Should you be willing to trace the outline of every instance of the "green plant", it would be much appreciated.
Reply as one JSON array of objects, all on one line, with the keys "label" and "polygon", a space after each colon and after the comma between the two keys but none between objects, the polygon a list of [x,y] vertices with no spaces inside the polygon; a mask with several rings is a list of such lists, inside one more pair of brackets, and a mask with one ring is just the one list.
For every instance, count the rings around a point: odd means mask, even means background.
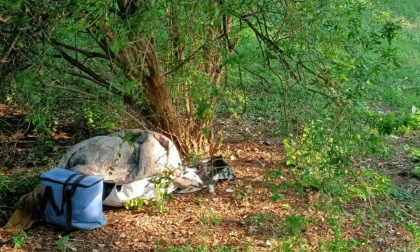
[{"label": "green plant", "polygon": [[177,250],[167,249],[167,248],[169,244],[169,242],[168,241],[163,239],[159,239],[154,241],[154,245],[156,246],[156,250],[159,251],[184,251],[182,250]]},{"label": "green plant", "polygon": [[155,194],[153,198],[149,199],[142,197],[136,198],[124,203],[123,206],[127,209],[134,209],[139,210],[143,208],[144,206],[149,205],[158,213],[162,213],[166,211],[165,203],[166,199],[173,197],[167,192],[169,188],[172,184],[171,182],[174,175],[174,171],[169,169],[160,172],[149,181],[154,184],[155,190]]},{"label": "green plant", "polygon": [[206,247],[198,247],[200,248],[196,248],[195,251],[196,252],[210,252],[211,250]]},{"label": "green plant", "polygon": [[284,144],[287,155],[286,163],[293,175],[293,182],[285,182],[280,186],[284,190],[290,187],[295,187],[298,191],[302,193],[304,188],[313,188],[326,191],[338,195],[342,195],[346,193],[345,188],[342,182],[344,177],[349,175],[347,167],[353,154],[354,148],[358,145],[360,140],[352,140],[352,135],[338,130],[337,126],[335,131],[331,128],[333,121],[327,118],[324,122],[320,120],[314,121],[304,126],[302,134],[293,139],[285,139]]},{"label": "green plant", "polygon": [[307,225],[307,220],[305,216],[306,215],[299,215],[291,214],[293,215],[288,215],[286,216],[283,224],[283,228],[285,233],[291,235],[299,235],[302,233],[302,229]]},{"label": "green plant", "polygon": [[215,252],[234,252],[236,251],[234,247],[232,246],[221,246],[217,248],[216,248]]},{"label": "green plant", "polygon": [[420,128],[420,113],[416,114],[407,113],[402,111],[396,112],[391,112],[384,114],[378,113],[371,115],[368,120],[370,123],[371,127],[376,129],[380,135],[389,135],[395,133],[406,133],[410,131],[415,130]]},{"label": "green plant", "polygon": [[250,184],[245,185],[245,186],[238,184],[236,184],[234,190],[234,202],[237,204],[239,204],[246,207],[250,206],[250,199],[251,201],[253,197],[252,192],[252,185]]},{"label": "green plant", "polygon": [[120,115],[117,111],[111,110],[104,110],[104,106],[96,101],[84,101],[83,108],[76,114],[76,118],[82,125],[86,125],[90,135],[102,135],[109,134],[112,130],[116,128],[116,124],[120,119]]},{"label": "green plant", "polygon": [[319,245],[321,251],[354,251],[360,244],[359,242],[353,239],[348,239],[343,236],[343,229],[340,225],[340,223],[339,219],[328,217],[327,221],[333,233],[333,238],[326,241],[320,242]]},{"label": "green plant", "polygon": [[180,247],[172,247],[168,248],[167,246],[169,245],[166,241],[161,244],[161,242],[159,239],[158,243],[155,242],[157,252],[208,252],[212,251],[219,252],[233,252],[238,251],[232,246],[225,246],[225,245],[218,247],[213,250],[211,250],[206,247],[199,247],[195,248],[190,245],[188,245]]},{"label": "green plant", "polygon": [[407,154],[411,155],[411,158],[413,162],[419,162],[420,160],[420,149],[415,147],[405,146],[405,150]]},{"label": "green plant", "polygon": [[415,249],[413,251],[417,252],[420,251],[420,227],[418,222],[410,221],[405,224],[409,227],[408,228],[410,233],[412,234],[413,238],[412,242],[411,243],[411,248]]},{"label": "green plant", "polygon": [[70,236],[68,235],[64,236],[63,236],[56,241],[56,245],[58,246],[59,250],[64,252],[67,251],[68,245],[69,247]]},{"label": "green plant", "polygon": [[[365,199],[379,194],[387,194],[390,181],[385,177],[381,176],[375,171],[364,169],[356,170],[350,167],[351,161],[357,159],[360,154],[365,152],[365,146],[366,142],[375,141],[370,137],[362,138],[358,136],[359,134],[351,131],[344,125],[340,125],[334,124],[334,120],[328,119],[321,121],[322,120],[313,121],[303,127],[303,132],[297,137],[284,140],[287,157],[286,162],[288,173],[292,174],[292,181],[283,181],[280,186],[272,189],[272,196],[281,195],[281,193],[289,188],[295,188],[302,194],[305,188],[323,191],[339,197],[346,198],[357,197]],[[281,167],[278,170],[267,173],[265,178],[268,180],[276,180],[281,174]]]},{"label": "green plant", "polygon": [[37,139],[36,144],[35,152],[31,153],[31,158],[36,161],[38,165],[47,166],[51,166],[55,165],[55,162],[60,159],[63,153],[56,148],[56,143],[52,140],[50,136],[42,136],[42,135]]},{"label": "green plant", "polygon": [[410,192],[409,192],[405,189],[401,187],[395,186],[391,186],[390,189],[390,195],[395,199],[401,201],[410,200],[414,199],[413,198]]},{"label": "green plant", "polygon": [[200,218],[201,220],[201,224],[207,226],[216,226],[220,224],[222,220],[221,216],[216,214],[215,215],[203,214],[202,214]]},{"label": "green plant", "polygon": [[250,217],[251,221],[255,223],[264,223],[268,221],[270,221],[276,218],[276,216],[272,214],[264,213],[259,213],[261,214],[254,215]]},{"label": "green plant", "polygon": [[195,197],[195,200],[198,205],[200,205],[204,203],[205,202],[203,198],[199,197]]},{"label": "green plant", "polygon": [[409,203],[408,207],[413,215],[417,217],[420,217],[420,200],[415,200]]},{"label": "green plant", "polygon": [[[325,242],[321,242],[319,245],[320,250],[323,251],[334,251],[338,252],[345,251],[353,251],[357,250],[359,243],[358,241],[351,239],[346,239],[341,236],[334,236],[333,238]],[[365,245],[364,244],[364,249],[368,249],[369,248]]]},{"label": "green plant", "polygon": [[151,205],[154,210],[159,213],[163,213],[167,210],[165,206],[165,200],[172,197],[168,192],[169,187],[172,185],[171,181],[175,171],[170,170],[166,170],[160,172],[154,177],[149,181],[154,184],[155,190],[156,188],[154,197],[150,200],[142,197],[136,198],[124,203],[123,206],[127,209],[134,209],[138,210],[142,209],[145,205]]},{"label": "green plant", "polygon": [[144,206],[149,204],[149,200],[145,198],[141,197],[135,199],[133,199],[127,202],[124,202],[123,205],[126,209],[130,209],[133,210],[133,209],[137,210],[141,210]]},{"label": "green plant", "polygon": [[153,203],[153,207],[158,213],[162,213],[166,211],[167,210],[165,206],[165,200],[172,197],[172,195],[168,193],[168,190],[172,183],[173,176],[175,175],[175,171],[168,169],[167,170],[161,171],[154,177],[151,181],[154,185],[156,189],[156,194],[152,201]]},{"label": "green plant", "polygon": [[291,235],[286,238],[284,238],[280,239],[280,241],[279,245],[276,245],[273,250],[275,251],[290,252],[297,251],[301,252],[308,251],[303,248],[307,243],[307,242],[304,238]]},{"label": "green plant", "polygon": [[19,197],[24,194],[30,191],[34,188],[39,184],[39,172],[33,174],[29,174],[26,170],[21,172],[16,172],[9,175],[4,175],[0,174],[0,200],[3,202]]},{"label": "green plant", "polygon": [[14,248],[21,248],[25,242],[25,241],[27,237],[27,236],[26,232],[22,230],[19,234],[12,236],[12,241]]},{"label": "green plant", "polygon": [[362,199],[366,201],[367,199],[372,198],[376,196],[387,195],[390,193],[390,189],[392,188],[390,179],[384,176],[380,175],[377,171],[367,169],[353,172],[353,179],[346,186],[347,191],[348,189],[349,196],[358,198]]},{"label": "green plant", "polygon": [[393,209],[395,210],[391,211],[393,216],[394,216],[395,221],[400,224],[405,222],[405,216],[404,212],[399,209]]},{"label": "green plant", "polygon": [[412,170],[413,175],[417,177],[418,178],[420,178],[420,166],[414,166]]}]

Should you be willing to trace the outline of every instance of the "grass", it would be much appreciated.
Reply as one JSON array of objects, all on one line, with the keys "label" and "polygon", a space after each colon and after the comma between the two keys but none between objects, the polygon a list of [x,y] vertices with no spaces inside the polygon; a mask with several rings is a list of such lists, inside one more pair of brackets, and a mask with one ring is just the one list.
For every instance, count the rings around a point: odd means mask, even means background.
[{"label": "grass", "polygon": [[413,105],[420,107],[419,101],[420,91],[420,15],[417,13],[420,8],[420,1],[414,0],[400,0],[393,1],[386,6],[396,20],[400,21],[402,28],[395,40],[393,45],[396,49],[400,60],[400,64],[401,68],[391,73],[384,76],[382,83],[374,88],[375,95],[378,95],[378,99],[389,105],[393,106],[394,108],[409,111]]}]

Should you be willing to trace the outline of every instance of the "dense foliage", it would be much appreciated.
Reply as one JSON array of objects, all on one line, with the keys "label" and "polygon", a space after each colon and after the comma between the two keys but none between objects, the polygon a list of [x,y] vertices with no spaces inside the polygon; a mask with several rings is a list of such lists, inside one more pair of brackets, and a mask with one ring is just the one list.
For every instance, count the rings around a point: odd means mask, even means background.
[{"label": "dense foliage", "polygon": [[377,8],[378,1],[260,1],[139,1],[133,0],[121,1],[56,1],[50,0],[36,1],[19,0],[0,3],[2,52],[0,71],[3,77],[1,88],[3,98],[11,102],[24,102],[29,113],[28,120],[33,123],[38,131],[50,133],[63,118],[70,118],[90,127],[93,135],[112,130],[124,115],[140,127],[158,130],[173,138],[184,154],[207,152],[214,142],[214,116],[219,112],[237,115],[251,110],[256,114],[275,116],[291,129],[291,122],[301,122],[309,119],[330,117],[335,125],[349,117],[349,112],[367,87],[375,82],[375,77],[395,63],[392,42],[399,27],[388,18],[387,13]]},{"label": "dense foliage", "polygon": [[[273,138],[281,137],[286,155],[276,170],[264,169],[264,185],[270,188],[270,203],[287,198],[291,188],[295,190],[303,202],[308,196],[309,202],[293,208],[282,201],[282,218],[280,227],[275,213],[261,212],[240,223],[252,233],[252,225],[280,230],[277,248],[284,252],[305,247],[304,229],[317,221],[333,235],[329,240],[317,242],[320,251],[348,251],[371,245],[378,225],[391,225],[379,216],[383,213],[409,229],[413,239],[411,247],[418,247],[420,232],[417,222],[420,205],[415,192],[395,185],[371,166],[365,157],[370,154],[389,154],[390,147],[383,146],[384,136],[403,134],[420,129],[420,114],[418,110],[419,80],[418,34],[415,29],[398,36],[402,25],[418,27],[417,2],[378,0],[320,0],[306,1],[268,0],[210,0],[206,1],[152,0],[17,0],[0,2],[0,102],[25,108],[26,118],[41,137],[34,156],[43,156],[52,150],[53,142],[49,139],[61,124],[76,123],[84,138],[113,131],[125,127],[135,127],[159,131],[173,139],[184,157],[196,158],[203,154],[212,154],[224,139],[216,124],[235,118],[246,124],[276,122],[270,133]],[[19,196],[37,183],[37,177],[24,174],[0,176],[0,200]],[[258,197],[252,185],[237,183],[234,188],[233,204],[239,208],[249,208]],[[222,217],[206,208],[204,199],[195,198],[204,211],[198,216],[203,233],[213,233],[210,229],[222,223]],[[140,198],[124,204],[127,209],[140,209],[149,204],[157,214],[165,212],[167,195],[163,193],[151,201]],[[408,144],[404,151],[414,164],[407,173],[414,179],[420,178],[420,150]],[[359,241],[348,237],[342,220],[351,221],[364,230]],[[156,186],[164,190],[168,185],[167,174],[159,174]],[[57,243],[57,247],[66,249],[70,238],[64,235]],[[25,241],[26,233],[14,237],[13,244],[18,247]],[[390,4],[392,10],[403,9],[403,18],[396,18],[387,9]],[[322,220],[315,220],[310,213],[314,209],[321,212]],[[347,211],[344,206],[360,203],[360,208]],[[257,137],[251,135],[245,142],[249,143]],[[381,246],[381,236],[374,240]],[[222,246],[218,251],[232,251]],[[398,201],[398,208],[394,208],[393,200]]]}]

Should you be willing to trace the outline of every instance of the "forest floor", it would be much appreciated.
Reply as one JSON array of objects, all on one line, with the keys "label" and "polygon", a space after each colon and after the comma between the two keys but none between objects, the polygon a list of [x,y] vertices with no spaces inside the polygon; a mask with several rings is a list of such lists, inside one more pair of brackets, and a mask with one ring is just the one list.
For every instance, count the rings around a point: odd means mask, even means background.
[{"label": "forest floor", "polygon": [[[220,130],[224,131],[225,141],[220,153],[230,162],[237,179],[216,184],[214,196],[206,190],[175,197],[165,202],[167,210],[162,215],[149,206],[139,210],[127,210],[123,208],[106,208],[104,212],[108,223],[101,228],[91,231],[73,231],[68,240],[64,240],[62,231],[52,226],[37,224],[27,231],[23,246],[19,249],[14,249],[10,234],[0,233],[0,251],[155,251],[161,249],[165,251],[191,251],[190,248],[197,248],[193,251],[230,251],[285,251],[285,244],[289,244],[292,251],[302,247],[307,251],[327,251],[321,245],[334,240],[336,251],[344,248],[354,251],[416,251],[413,238],[401,219],[395,218],[395,206],[383,203],[381,199],[374,199],[365,201],[354,200],[340,206],[342,215],[335,215],[326,209],[330,199],[327,195],[307,189],[303,195],[291,190],[285,191],[283,199],[274,202],[270,200],[270,183],[264,180],[266,171],[277,170],[284,155],[281,137],[270,137],[270,131],[274,126],[274,122],[268,122],[261,119],[249,124],[245,124],[234,121],[224,121]],[[59,157],[47,159],[37,154],[36,150],[38,137],[23,119],[23,111],[0,104],[0,176],[9,175],[22,170],[28,170],[33,174],[37,168],[47,169],[52,168]],[[412,192],[420,184],[420,180],[410,175],[414,164],[404,150],[405,145],[420,147],[420,134],[413,134],[408,136],[395,136],[390,139],[392,144],[391,153],[388,157],[379,157],[367,158],[364,165],[380,171],[391,178],[394,184]],[[67,127],[55,133],[53,151],[64,150],[82,139],[76,137],[77,127]],[[292,215],[297,216],[304,215],[306,220],[300,234],[292,235],[284,228],[285,218]],[[6,202],[0,202],[0,226],[4,225],[11,214],[17,197],[9,197]],[[350,249],[344,239],[357,241],[358,248]],[[285,167],[284,172],[276,183],[290,179]],[[398,205],[410,204],[403,201],[391,201]],[[343,240],[336,239],[338,231]]]}]

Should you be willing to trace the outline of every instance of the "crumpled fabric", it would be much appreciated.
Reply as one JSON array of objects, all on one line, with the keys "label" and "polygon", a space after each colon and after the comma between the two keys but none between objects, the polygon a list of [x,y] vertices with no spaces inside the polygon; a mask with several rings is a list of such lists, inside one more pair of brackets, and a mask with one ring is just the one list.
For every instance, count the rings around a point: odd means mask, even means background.
[{"label": "crumpled fabric", "polygon": [[58,167],[69,169],[82,174],[103,176],[105,182],[118,184],[129,183],[149,177],[157,174],[161,171],[169,169],[174,171],[177,176],[182,171],[180,155],[175,145],[170,139],[163,135],[153,131],[133,129],[118,132],[105,136],[98,136],[83,141],[71,147],[58,163]]},{"label": "crumpled fabric", "polygon": [[22,196],[19,201],[19,205],[9,220],[7,224],[3,227],[1,231],[14,235],[18,234],[20,231],[29,229],[39,218],[39,213],[41,209],[43,195],[42,186],[38,185],[33,191],[29,193]]}]

